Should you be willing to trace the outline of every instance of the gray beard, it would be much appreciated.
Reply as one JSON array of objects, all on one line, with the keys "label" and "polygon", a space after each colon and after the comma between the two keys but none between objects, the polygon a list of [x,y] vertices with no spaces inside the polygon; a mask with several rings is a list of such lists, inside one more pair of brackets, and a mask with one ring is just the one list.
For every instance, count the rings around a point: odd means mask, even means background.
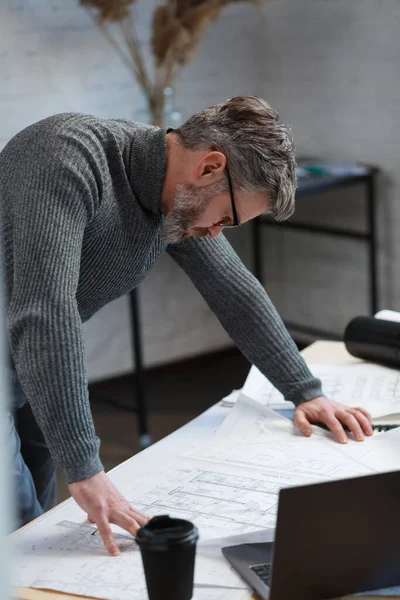
[{"label": "gray beard", "polygon": [[164,218],[163,225],[163,239],[168,244],[174,244],[182,242],[193,230],[193,224],[200,218],[212,199],[217,195],[226,191],[226,181],[224,179],[205,187],[198,188],[189,184],[177,184],[174,206]]}]

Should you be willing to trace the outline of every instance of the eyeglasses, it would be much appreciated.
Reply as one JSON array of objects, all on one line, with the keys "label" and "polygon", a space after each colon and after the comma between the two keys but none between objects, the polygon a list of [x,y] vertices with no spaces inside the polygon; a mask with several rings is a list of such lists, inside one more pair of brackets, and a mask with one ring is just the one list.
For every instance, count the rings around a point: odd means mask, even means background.
[{"label": "eyeglasses", "polygon": [[233,187],[228,165],[226,162],[225,168],[227,176],[228,183],[231,203],[232,212],[232,216],[233,218],[232,223],[224,225],[222,226],[225,228],[231,228],[240,226],[241,224],[238,219],[236,207],[234,198]]}]

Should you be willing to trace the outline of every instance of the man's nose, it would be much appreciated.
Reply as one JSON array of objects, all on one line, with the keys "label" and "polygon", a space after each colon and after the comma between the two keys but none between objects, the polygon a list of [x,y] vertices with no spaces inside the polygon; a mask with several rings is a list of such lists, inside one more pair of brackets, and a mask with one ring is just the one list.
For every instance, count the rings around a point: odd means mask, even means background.
[{"label": "man's nose", "polygon": [[220,234],[223,229],[223,227],[221,226],[212,226],[208,228],[208,233],[209,237],[214,238],[215,238]]}]

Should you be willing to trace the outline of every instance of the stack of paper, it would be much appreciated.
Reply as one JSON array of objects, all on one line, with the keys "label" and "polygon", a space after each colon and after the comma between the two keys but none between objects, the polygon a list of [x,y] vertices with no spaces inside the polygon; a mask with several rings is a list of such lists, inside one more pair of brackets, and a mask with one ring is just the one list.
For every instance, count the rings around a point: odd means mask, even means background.
[{"label": "stack of paper", "polygon": [[[369,411],[375,424],[400,424],[400,371],[379,365],[364,363],[356,363],[347,365],[320,364],[310,365],[310,369],[313,374],[321,379],[323,392],[326,396],[347,406],[360,406]],[[292,403],[285,401],[283,397],[261,373],[254,365],[250,371],[242,391],[247,396],[274,410],[295,408]],[[222,401],[225,406],[232,405],[238,397],[232,394]]]}]

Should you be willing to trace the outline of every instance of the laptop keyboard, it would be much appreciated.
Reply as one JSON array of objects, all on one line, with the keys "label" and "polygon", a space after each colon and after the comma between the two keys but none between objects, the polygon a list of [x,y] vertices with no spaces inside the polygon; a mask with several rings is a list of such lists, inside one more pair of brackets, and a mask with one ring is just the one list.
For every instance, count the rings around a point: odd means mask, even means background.
[{"label": "laptop keyboard", "polygon": [[250,567],[253,572],[268,586],[270,587],[270,581],[272,565],[271,563],[265,563],[263,564],[255,565]]}]

